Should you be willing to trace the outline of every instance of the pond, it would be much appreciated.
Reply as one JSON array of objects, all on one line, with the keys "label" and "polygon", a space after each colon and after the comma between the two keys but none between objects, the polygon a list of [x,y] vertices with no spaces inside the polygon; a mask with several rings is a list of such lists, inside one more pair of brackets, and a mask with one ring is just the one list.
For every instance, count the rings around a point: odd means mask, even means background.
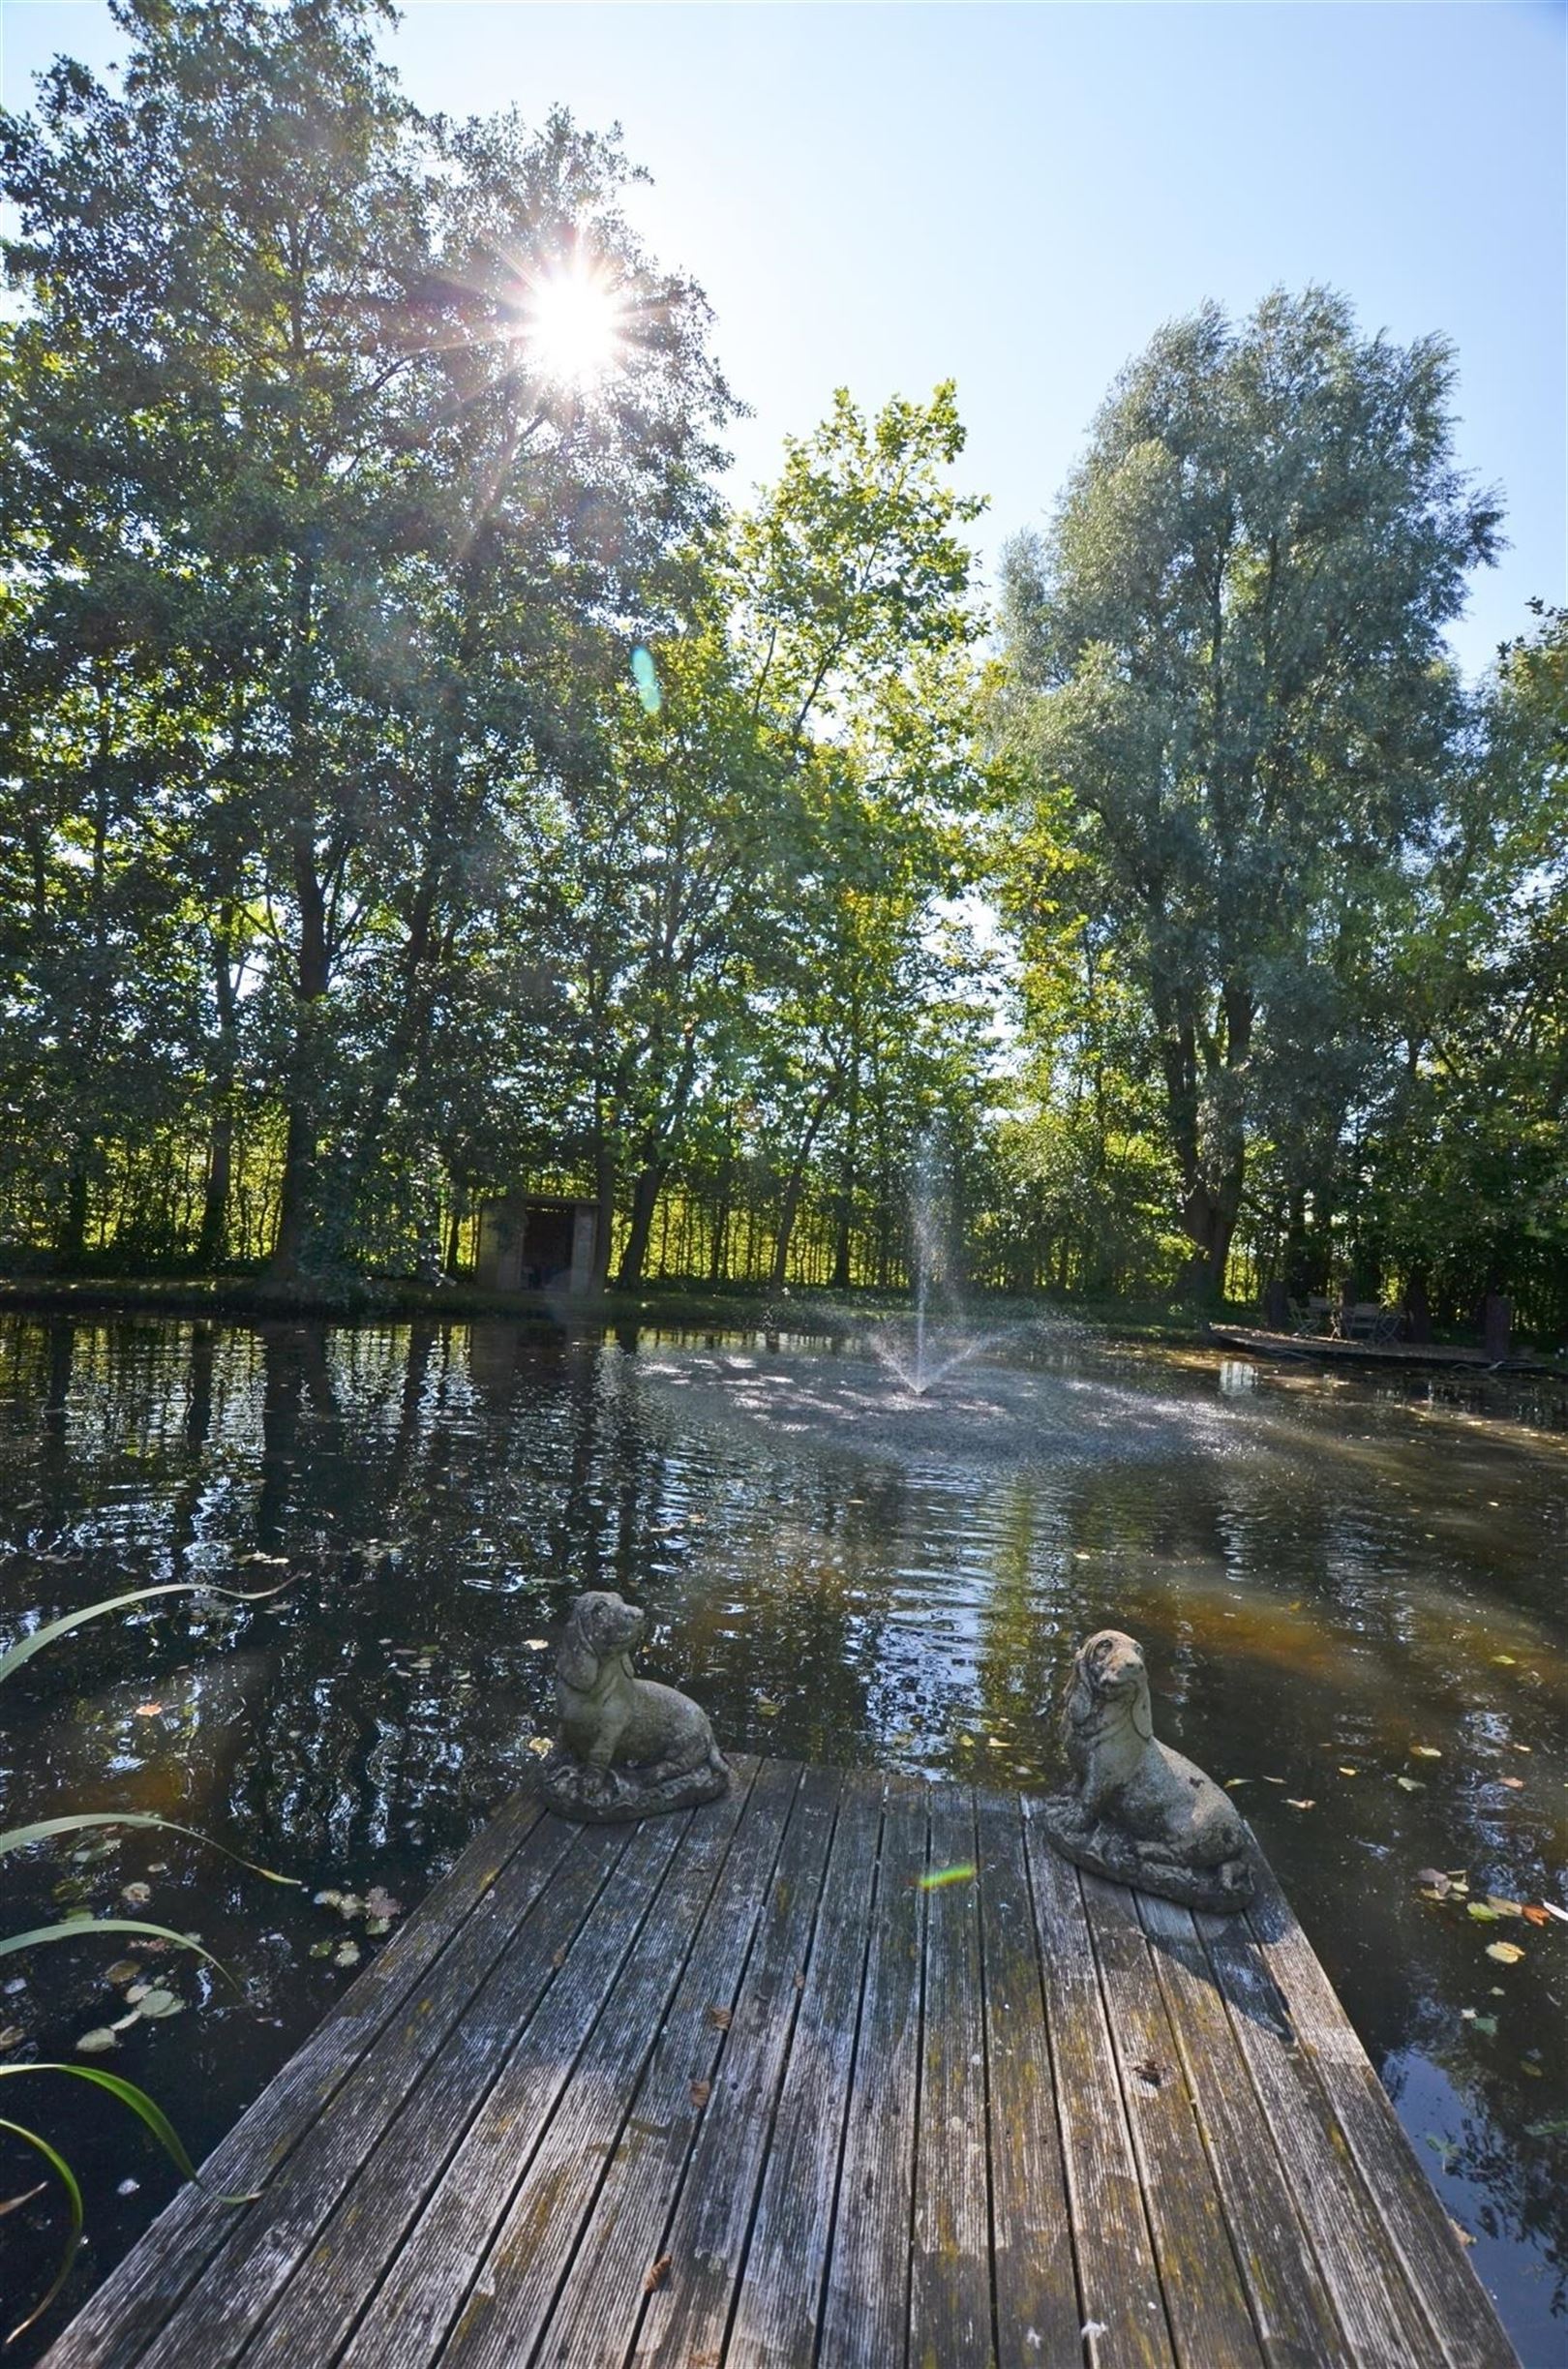
[{"label": "pond", "polygon": [[[131,2023],[107,1940],[0,1960],[0,2061],[69,2055],[84,2031],[123,2024],[100,2063],[149,2087],[197,2156],[211,2146],[380,1943],[350,1896],[391,1928],[516,1781],[550,1721],[550,1636],[577,1589],[614,1586],[649,1609],[646,1668],[692,1688],[732,1748],[1041,1784],[1059,1773],[1054,1708],[1075,1642],[1110,1623],[1143,1639],[1161,1735],[1235,1788],[1527,2364],[1560,2363],[1568,2316],[1568,1926],[1546,1908],[1568,1906],[1568,1400],[1559,1384],[1253,1366],[1205,1352],[1125,1346],[1063,1325],[1021,1326],[980,1346],[918,1397],[900,1378],[894,1341],[584,1331],[498,1322],[343,1327],[10,1319],[0,1328],[0,1644],[54,1615],[135,1587],[186,1580],[286,1591],[253,1606],[183,1595],[86,1627],[39,1655],[5,1690],[4,1822],[110,1806],[176,1818],[304,1886],[286,1890],[195,1843],[155,1831],[10,1862],[4,1929],[117,1906],[126,1884],[148,1886],[144,1917],[202,1938],[239,1989],[187,1956],[134,1954],[176,2010]],[[47,2074],[15,2086],[84,2178],[91,2238],[67,2302],[77,2302],[141,2231],[175,2183],[132,2120],[87,2106],[85,2086]],[[64,2216],[48,2193],[0,2216],[0,2287],[12,2311],[46,2285]],[[35,2184],[36,2162],[9,2141],[0,2154],[0,2205]],[[61,2306],[10,2357],[33,2358],[65,2321]]]}]

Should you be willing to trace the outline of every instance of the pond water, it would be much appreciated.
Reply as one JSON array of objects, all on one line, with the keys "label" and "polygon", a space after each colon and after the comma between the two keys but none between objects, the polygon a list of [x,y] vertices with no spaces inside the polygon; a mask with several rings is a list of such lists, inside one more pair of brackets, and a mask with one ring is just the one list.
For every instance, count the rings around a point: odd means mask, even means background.
[{"label": "pond water", "polygon": [[[305,1883],[286,1891],[178,1837],[130,1832],[99,1859],[35,1852],[7,1863],[5,1930],[116,1904],[127,1882],[149,1886],[145,1917],[201,1937],[237,1977],[237,1994],[186,1955],[141,1958],[180,2010],[125,2027],[100,2063],[150,2087],[199,2156],[311,2028],[378,1940],[315,1892],[382,1889],[410,1907],[520,1776],[550,1718],[550,1636],[577,1589],[615,1586],[649,1609],[646,1669],[692,1687],[733,1748],[1037,1783],[1058,1775],[1054,1708],[1075,1642],[1110,1623],[1143,1639],[1163,1738],[1231,1781],[1528,2365],[1561,2363],[1568,2339],[1568,1926],[1542,1908],[1568,1905],[1568,1399],[1560,1385],[1268,1367],[1032,1325],[991,1340],[917,1397],[870,1342],[567,1331],[504,1322],[343,1327],[10,1319],[0,1328],[0,1645],[45,1619],[136,1586],[193,1579],[287,1592],[254,1607],[182,1596],[86,1627],[39,1655],[5,1689],[3,1822],[106,1807],[160,1811]],[[83,2177],[91,2236],[68,2306],[132,2243],[175,2183],[130,2118],[88,2105],[86,2086],[43,2074],[14,2090]],[[0,1960],[0,2061],[55,2056],[126,2014],[107,1939]],[[0,2217],[0,2284],[12,2318],[46,2285],[65,2216],[48,2193]],[[0,2204],[34,2185],[36,2160],[3,2142]],[[1427,1898],[1431,1868],[1468,1878],[1468,1897]],[[65,2320],[61,2306],[10,2357],[32,2358]]]}]

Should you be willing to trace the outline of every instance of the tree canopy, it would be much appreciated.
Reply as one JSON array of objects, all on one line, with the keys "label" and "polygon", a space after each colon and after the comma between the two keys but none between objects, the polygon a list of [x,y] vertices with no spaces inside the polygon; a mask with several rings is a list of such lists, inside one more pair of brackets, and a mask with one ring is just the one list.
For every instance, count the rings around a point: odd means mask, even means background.
[{"label": "tree canopy", "polygon": [[[999,1286],[1156,1292],[1356,1271],[1455,1317],[1484,1285],[1516,1291],[1559,1324],[1563,1304],[1563,618],[1544,611],[1479,687],[1459,681],[1442,640],[1500,519],[1455,467],[1449,348],[1365,334],[1338,295],[1277,292],[1239,324],[1212,305],[1161,330],[1112,389],[1048,533],[1010,547],[995,619],[980,598],[954,386],[867,409],[845,389],[748,508],[718,491],[731,397],[703,293],[633,233],[622,147],[558,113],[452,123],[420,115],[378,52],[377,0],[114,0],[129,52],[111,84],[61,60],[0,133],[16,314],[0,326],[1,1092],[0,1230],[14,1257],[265,1267],[279,1286],[467,1255],[477,1202],[517,1183],[593,1196],[618,1277],[897,1285],[907,1276],[913,1147],[941,1124],[961,1263]],[[597,291],[608,342],[603,368],[564,369],[539,326],[561,285]]]}]

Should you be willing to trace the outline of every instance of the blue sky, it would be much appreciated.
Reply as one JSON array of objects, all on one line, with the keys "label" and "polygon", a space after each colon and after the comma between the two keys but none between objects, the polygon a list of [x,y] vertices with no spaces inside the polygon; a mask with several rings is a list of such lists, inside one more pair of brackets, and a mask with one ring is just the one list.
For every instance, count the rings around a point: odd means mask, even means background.
[{"label": "blue sky", "polygon": [[[1437,329],[1458,348],[1461,460],[1503,495],[1512,548],[1477,584],[1454,646],[1470,671],[1523,623],[1529,595],[1565,596],[1568,286],[1568,7],[1500,0],[1130,0],[859,6],[527,0],[414,0],[389,46],[417,103],[460,114],[514,103],[531,119],[558,101],[594,128],[620,121],[629,153],[655,176],[633,208],[657,255],[702,282],[715,310],[718,354],[754,414],[734,433],[736,493],[773,471],[784,433],[807,433],[840,383],[868,405],[954,377],[970,438],[962,473],[993,505],[979,533],[987,560],[1015,528],[1043,522],[1111,377],[1161,322],[1211,296],[1244,313],[1275,283],[1327,282],[1351,297],[1363,324],[1403,339]],[[5,103],[25,106],[32,73],[61,48],[101,67],[124,46],[98,0],[0,0]]]}]

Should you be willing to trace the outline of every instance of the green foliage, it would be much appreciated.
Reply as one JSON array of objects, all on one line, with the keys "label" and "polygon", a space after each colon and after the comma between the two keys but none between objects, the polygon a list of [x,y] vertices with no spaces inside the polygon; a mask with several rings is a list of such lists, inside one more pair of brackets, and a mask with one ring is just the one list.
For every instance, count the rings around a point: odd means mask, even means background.
[{"label": "green foliage", "polygon": [[1195,1282],[1220,1289],[1270,1065],[1336,1129],[1344,1114],[1335,1064],[1316,1077],[1317,1016],[1356,992],[1357,938],[1391,896],[1391,879],[1432,830],[1462,706],[1441,657],[1440,628],[1460,608],[1464,570],[1493,552],[1497,513],[1466,489],[1451,461],[1451,356],[1440,341],[1361,340],[1342,300],[1312,289],[1298,299],[1276,293],[1239,329],[1212,306],[1162,332],[1113,389],[1047,543],[1014,545],[1009,568],[1000,723],[1028,780],[1033,871],[1013,888],[1032,928],[1066,898],[1109,926],[1148,1005]]}]

